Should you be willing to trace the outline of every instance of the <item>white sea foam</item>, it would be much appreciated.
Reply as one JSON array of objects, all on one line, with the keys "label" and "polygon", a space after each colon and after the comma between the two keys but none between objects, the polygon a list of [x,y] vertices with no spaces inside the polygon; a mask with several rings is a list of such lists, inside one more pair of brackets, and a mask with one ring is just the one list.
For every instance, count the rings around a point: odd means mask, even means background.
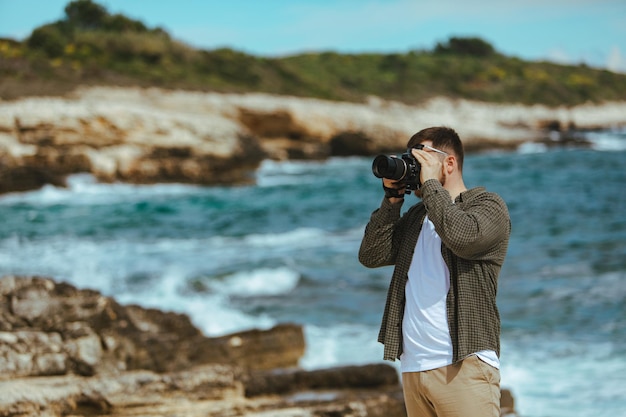
[{"label": "white sea foam", "polygon": [[305,326],[305,333],[307,349],[300,363],[303,368],[312,369],[348,365],[358,365],[382,362],[383,346],[376,341],[378,331],[376,327],[355,323],[337,323],[331,327],[323,327],[312,325]]},{"label": "white sea foam", "polygon": [[301,228],[283,233],[251,234],[244,238],[244,243],[252,247],[265,247],[288,246],[292,247],[294,246],[303,247],[320,245],[325,236],[328,236],[328,233],[320,229],[310,228]]},{"label": "white sea foam", "polygon": [[592,143],[592,149],[600,151],[622,151],[626,150],[626,130],[617,130],[610,132],[590,132],[585,135],[588,140]]},{"label": "white sea foam", "polygon": [[158,308],[165,311],[174,311],[187,314],[195,325],[207,336],[219,336],[235,332],[247,330],[253,328],[266,329],[276,324],[275,320],[264,314],[256,315],[248,315],[230,306],[227,294],[192,293],[181,291],[181,286],[185,280],[184,276],[170,276],[172,281],[169,285],[165,283],[155,285],[156,289],[148,294],[144,291],[140,294],[127,292],[121,294],[116,297],[122,304],[137,304],[147,307]]},{"label": "white sea foam", "polygon": [[314,167],[320,164],[319,162],[309,161],[282,161],[264,160],[256,172],[256,182],[259,187],[270,187],[288,185],[300,185],[304,183],[310,183],[315,181],[316,177],[314,171]]},{"label": "white sea foam", "polygon": [[58,204],[85,205],[110,204],[129,201],[136,201],[143,198],[162,195],[167,196],[178,196],[204,192],[201,186],[182,184],[168,184],[138,185],[123,183],[100,183],[90,174],[77,174],[67,177],[67,187],[59,187],[51,185],[46,185],[40,189],[27,192],[6,194],[0,197],[0,204],[12,204],[20,202],[36,205],[47,206]]},{"label": "white sea foam", "polygon": [[523,154],[528,154],[541,153],[545,152],[549,149],[548,148],[545,144],[533,142],[525,142],[518,146],[517,151],[518,153]]},{"label": "white sea foam", "polygon": [[224,294],[242,296],[240,297],[263,296],[286,294],[295,289],[299,281],[300,277],[299,273],[286,267],[279,268],[264,268],[248,271],[238,271],[219,280],[212,280],[209,285],[212,289]]},{"label": "white sea foam", "polygon": [[336,157],[321,161],[280,161],[266,160],[262,162],[256,173],[256,182],[259,187],[271,187],[289,185],[302,185],[319,181],[319,170],[322,168],[327,171],[337,171],[338,176],[354,172],[361,172],[364,166],[363,158],[357,157],[349,157],[341,158]]},{"label": "white sea foam", "polygon": [[[606,132],[588,132],[584,134],[585,139],[589,141],[593,150],[600,151],[622,151],[626,150],[626,132],[619,130]],[[527,154],[542,153],[548,151],[549,147],[545,143],[531,142],[525,142],[518,146],[517,152],[521,154]]]},{"label": "white sea foam", "polygon": [[611,343],[594,343],[584,344],[571,340],[556,338],[533,343],[525,348],[517,340],[503,340],[502,374],[502,386],[511,388],[516,399],[516,408],[519,414],[525,416],[542,416],[569,417],[573,415],[613,417],[623,410],[623,376],[626,371],[626,363],[611,352],[616,347]]}]

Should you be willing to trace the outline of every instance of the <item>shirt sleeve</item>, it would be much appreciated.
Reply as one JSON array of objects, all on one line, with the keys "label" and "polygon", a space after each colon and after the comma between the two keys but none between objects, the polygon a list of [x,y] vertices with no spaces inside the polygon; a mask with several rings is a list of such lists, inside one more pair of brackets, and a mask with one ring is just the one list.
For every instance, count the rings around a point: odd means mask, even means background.
[{"label": "shirt sleeve", "polygon": [[402,205],[402,202],[392,203],[384,197],[380,207],[373,212],[365,229],[364,236],[359,251],[359,261],[366,267],[373,268],[395,264],[398,246],[396,243],[399,240],[395,230],[401,230],[397,226],[401,218],[400,214]]},{"label": "shirt sleeve", "polygon": [[484,260],[489,258],[489,253],[501,242],[507,239],[510,232],[510,220],[507,207],[503,200],[496,194],[485,191],[478,193],[467,202],[462,201],[458,204],[452,202],[450,195],[437,180],[432,179],[425,182],[422,187],[422,197],[428,213],[429,218],[433,223],[437,232],[446,246],[456,255],[464,259]]}]

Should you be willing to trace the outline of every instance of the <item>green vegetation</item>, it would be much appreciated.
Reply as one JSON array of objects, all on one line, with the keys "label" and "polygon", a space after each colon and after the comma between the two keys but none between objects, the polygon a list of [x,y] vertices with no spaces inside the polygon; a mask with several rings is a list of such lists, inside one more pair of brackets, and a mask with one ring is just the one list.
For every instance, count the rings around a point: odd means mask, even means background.
[{"label": "green vegetation", "polygon": [[199,50],[172,39],[167,32],[159,28],[148,28],[143,23],[118,14],[112,15],[102,6],[89,0],[75,0],[66,5],[64,19],[35,29],[24,42],[0,38],[0,97],[8,99],[31,94],[61,94],[81,85],[155,86],[164,88],[227,92],[263,92],[338,100],[361,101],[371,94],[408,103],[417,103],[434,96],[443,96],[487,101],[530,104],[565,105],[626,99],[626,75],[584,66],[569,66],[546,62],[530,62],[499,54],[489,43],[477,38],[452,38],[429,51],[412,51],[405,54],[342,54],[331,52],[311,53],[279,58],[258,57],[229,49]]}]

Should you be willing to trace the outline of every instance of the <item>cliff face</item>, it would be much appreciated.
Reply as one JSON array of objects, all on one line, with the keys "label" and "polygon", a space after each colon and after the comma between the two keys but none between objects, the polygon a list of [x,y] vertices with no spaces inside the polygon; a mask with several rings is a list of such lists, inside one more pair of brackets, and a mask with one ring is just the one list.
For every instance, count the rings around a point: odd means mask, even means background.
[{"label": "cliff face", "polygon": [[49,183],[63,185],[67,175],[80,172],[91,172],[98,180],[108,182],[117,181],[137,183],[177,182],[203,184],[231,184],[251,182],[251,174],[263,159],[304,159],[351,155],[371,155],[381,152],[397,152],[403,149],[408,138],[423,127],[445,125],[456,128],[469,149],[488,146],[513,147],[522,142],[541,139],[549,129],[592,128],[626,125],[626,102],[553,109],[542,106],[500,105],[442,99],[435,99],[421,106],[412,106],[371,98],[368,103],[360,104],[255,94],[244,95],[169,91],[154,89],[90,88],[79,90],[64,98],[39,97],[0,103],[0,193],[33,189]]},{"label": "cliff face", "polygon": [[199,109],[190,105],[170,106],[153,102],[148,94],[137,92],[126,94],[119,91],[111,96],[104,92],[100,95],[88,93],[69,98],[46,98],[28,99],[0,105],[0,151],[3,174],[2,191],[22,190],[36,187],[44,183],[62,184],[66,175],[79,172],[89,172],[102,181],[124,181],[140,183],[173,182],[184,182],[204,184],[229,183],[246,181],[248,172],[255,168],[264,156],[257,139],[251,137],[239,124],[215,111]]}]

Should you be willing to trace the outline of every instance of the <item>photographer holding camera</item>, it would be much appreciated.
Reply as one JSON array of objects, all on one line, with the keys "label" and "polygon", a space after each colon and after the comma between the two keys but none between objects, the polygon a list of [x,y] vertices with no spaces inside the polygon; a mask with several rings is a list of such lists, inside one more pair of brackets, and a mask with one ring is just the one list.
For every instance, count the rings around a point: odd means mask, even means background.
[{"label": "photographer holding camera", "polygon": [[[379,155],[374,161],[372,168],[374,175],[382,178],[385,195],[380,207],[373,212],[366,228],[359,252],[360,263],[371,268],[395,264],[378,339],[384,346],[384,359],[393,361],[400,358],[405,402],[409,417],[444,417],[448,416],[483,417],[500,416],[500,320],[496,302],[498,276],[506,254],[511,227],[507,206],[499,196],[481,187],[466,189],[462,175],[464,152],[460,138],[454,130],[446,127],[432,127],[420,131],[410,138],[407,153],[398,158]],[[405,194],[411,191],[422,199],[401,215]]]}]

